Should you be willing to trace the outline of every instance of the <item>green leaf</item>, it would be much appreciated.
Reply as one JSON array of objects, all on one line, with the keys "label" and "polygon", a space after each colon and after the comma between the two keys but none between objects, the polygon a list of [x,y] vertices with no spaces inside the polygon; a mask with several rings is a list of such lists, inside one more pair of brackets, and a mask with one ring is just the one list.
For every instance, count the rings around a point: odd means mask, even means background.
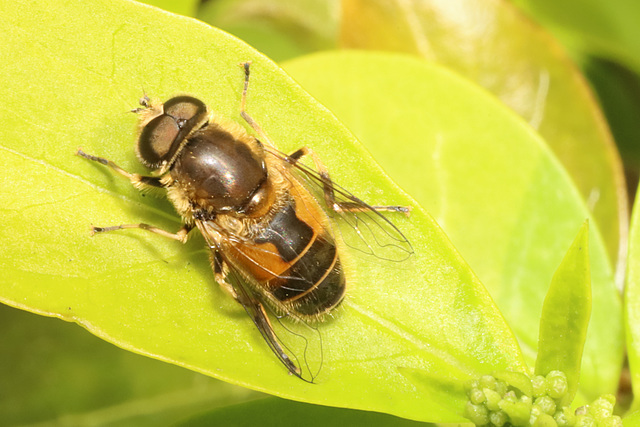
[{"label": "green leaf", "polygon": [[502,380],[511,387],[517,388],[523,394],[530,397],[533,396],[533,388],[530,376],[522,373],[516,372],[503,371],[494,373],[493,376],[498,380]]},{"label": "green leaf", "polygon": [[198,18],[235,35],[276,61],[286,60],[315,50],[334,48],[337,44],[340,0],[297,0],[293,2],[289,0],[217,0],[204,3],[198,14]]},{"label": "green leaf", "polygon": [[[366,145],[389,174],[431,213],[485,284],[516,334],[528,360],[535,361],[542,304],[555,270],[575,236],[575,230],[590,214],[567,174],[539,137],[519,118],[483,90],[435,65],[409,56],[368,52],[314,54],[285,64],[285,69],[312,94],[331,109]],[[581,392],[592,398],[616,390],[621,365],[623,347],[621,302],[613,281],[613,273],[597,226],[592,223],[589,236],[593,299],[599,303],[594,307],[582,364]]]},{"label": "green leaf", "polygon": [[634,69],[636,73],[640,73],[640,28],[638,24],[640,20],[640,3],[634,0],[612,0],[605,2],[597,0],[571,0],[560,3],[549,0],[512,0],[550,29],[567,45],[576,50],[624,64],[628,67]]},{"label": "green leaf", "polygon": [[353,427],[367,427],[371,426],[382,427],[415,427],[424,426],[424,423],[399,418],[384,414],[312,405],[275,398],[268,398],[213,410],[176,425],[182,427],[215,426],[253,427],[258,425],[265,427],[293,427],[303,425],[310,427],[336,426],[341,425]]},{"label": "green leaf", "polygon": [[564,405],[568,406],[572,402],[578,388],[582,355],[591,313],[591,289],[588,244],[588,222],[585,222],[553,277],[542,308],[542,316],[540,322],[539,342],[535,368],[535,374],[545,376],[554,370],[561,371],[566,375],[569,388],[564,400]]},{"label": "green leaf", "polygon": [[3,425],[23,425],[48,422],[54,423],[64,421],[65,425],[136,426],[166,426],[202,411],[229,404],[242,402],[260,395],[204,376],[184,369],[124,351],[91,335],[77,325],[36,315],[0,305],[0,334],[3,344],[0,354],[0,376],[2,383],[0,390],[0,416]]},{"label": "green leaf", "polygon": [[[79,323],[93,333],[125,349],[183,366],[230,382],[285,397],[316,403],[386,412],[420,420],[459,420],[459,416],[423,399],[398,371],[398,367],[438,371],[444,378],[452,368],[470,377],[497,370],[526,370],[516,341],[488,294],[434,221],[388,179],[352,135],[327,111],[265,57],[233,37],[200,22],[129,2],[109,0],[88,3],[78,0],[61,3],[51,0],[27,6],[0,5],[0,29],[7,40],[0,48],[0,60],[4,65],[0,95],[14,123],[1,129],[3,164],[0,174],[2,213],[0,261],[0,300],[9,305]],[[223,116],[242,123],[239,112],[244,73],[238,63],[252,60],[252,78],[247,109],[285,153],[309,144],[325,162],[335,180],[373,204],[406,204],[415,207],[410,218],[395,214],[392,219],[411,240],[416,254],[403,266],[344,252],[350,279],[347,298],[331,319],[319,326],[323,341],[323,382],[309,385],[290,375],[269,350],[243,309],[214,283],[203,239],[197,236],[185,245],[137,230],[89,236],[89,226],[144,222],[175,231],[181,223],[168,202],[141,194],[109,170],[74,155],[77,148],[109,158],[128,171],[146,173],[134,155],[136,116],[130,112],[143,92],[162,99],[178,93],[195,94]]]},{"label": "green leaf", "polygon": [[623,161],[628,182],[634,183],[640,175],[640,130],[638,124],[640,120],[640,74],[636,74],[628,69],[610,61],[589,57],[583,59],[581,66],[597,94],[601,105],[605,112]]},{"label": "green leaf", "polygon": [[624,298],[625,310],[625,324],[626,332],[627,354],[635,398],[632,405],[632,410],[637,411],[640,407],[640,401],[637,397],[640,393],[640,299],[640,203],[637,198],[633,211],[629,244],[629,252],[626,283]]},{"label": "green leaf", "polygon": [[600,228],[612,264],[616,265],[625,249],[628,211],[622,166],[607,125],[586,83],[562,49],[545,30],[525,18],[515,7],[504,1],[477,0],[464,2],[464,7],[457,2],[444,2],[428,0],[391,1],[385,0],[343,0],[342,43],[346,47],[411,53],[447,66],[487,89],[526,120],[543,138],[570,174]]}]

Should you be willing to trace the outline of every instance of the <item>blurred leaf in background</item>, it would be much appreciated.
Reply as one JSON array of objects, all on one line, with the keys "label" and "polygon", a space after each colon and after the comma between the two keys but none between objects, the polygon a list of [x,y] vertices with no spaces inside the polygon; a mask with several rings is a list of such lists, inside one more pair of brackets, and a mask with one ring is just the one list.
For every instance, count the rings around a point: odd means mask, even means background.
[{"label": "blurred leaf in background", "polygon": [[[627,202],[621,163],[605,121],[584,80],[557,43],[541,28],[526,19],[509,3],[498,0],[455,0],[446,2],[427,0],[413,0],[405,2],[390,2],[386,0],[344,0],[341,39],[342,45],[349,48],[380,49],[412,53],[451,68],[490,91],[527,121],[543,138],[570,174],[600,227],[613,265],[626,250],[627,218]],[[623,279],[620,271],[619,285]]]},{"label": "blurred leaf in background", "polygon": [[88,333],[74,324],[39,316],[0,304],[0,336],[3,344],[0,353],[0,426],[25,425],[54,420],[63,425],[142,426],[166,426],[198,412],[255,398],[260,394],[175,366],[125,351]]},{"label": "blurred leaf in background", "polygon": [[631,192],[633,195],[640,173],[640,133],[638,125],[640,121],[640,25],[640,3],[634,0],[615,0],[609,1],[591,0],[583,1],[569,0],[561,3],[547,0],[512,0],[533,18],[551,31],[565,46],[589,79],[599,98],[616,141],[620,149],[627,173]]},{"label": "blurred leaf in background", "polygon": [[280,61],[293,58],[313,51],[336,48],[339,25],[341,0],[212,0],[203,3],[197,14],[198,18],[235,35],[276,61]]}]

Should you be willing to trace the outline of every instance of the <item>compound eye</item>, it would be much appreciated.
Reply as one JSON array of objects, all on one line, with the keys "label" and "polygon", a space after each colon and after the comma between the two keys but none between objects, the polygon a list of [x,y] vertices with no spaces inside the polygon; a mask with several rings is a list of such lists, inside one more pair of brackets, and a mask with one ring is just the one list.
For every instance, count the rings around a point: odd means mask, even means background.
[{"label": "compound eye", "polygon": [[206,107],[203,102],[195,98],[188,96],[180,96],[169,99],[163,106],[164,114],[173,117],[179,125],[182,128],[190,122],[198,121],[202,114],[206,113]]},{"label": "compound eye", "polygon": [[205,104],[198,99],[188,96],[179,96],[169,99],[163,106],[163,113],[146,124],[141,133],[138,143],[138,154],[142,163],[153,169],[158,169],[172,160],[179,150],[183,140],[197,127],[206,121],[207,113]]},{"label": "compound eye", "polygon": [[146,166],[153,169],[158,169],[164,161],[168,161],[171,157],[173,144],[178,144],[181,142],[177,138],[181,130],[177,122],[173,117],[166,115],[160,115],[149,122],[143,129],[139,138],[138,145],[138,154],[141,161]]}]

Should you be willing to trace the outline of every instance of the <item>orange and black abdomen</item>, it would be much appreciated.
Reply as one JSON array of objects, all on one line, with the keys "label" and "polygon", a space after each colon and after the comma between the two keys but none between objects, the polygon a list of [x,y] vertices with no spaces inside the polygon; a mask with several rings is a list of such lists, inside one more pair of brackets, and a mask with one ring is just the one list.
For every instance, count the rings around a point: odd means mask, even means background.
[{"label": "orange and black abdomen", "polygon": [[232,252],[237,263],[242,264],[242,269],[256,280],[262,289],[292,312],[304,316],[313,316],[320,315],[330,310],[342,301],[345,291],[345,278],[334,239],[329,233],[319,216],[325,215],[317,204],[306,197],[290,197],[263,228],[251,245],[237,244]]}]

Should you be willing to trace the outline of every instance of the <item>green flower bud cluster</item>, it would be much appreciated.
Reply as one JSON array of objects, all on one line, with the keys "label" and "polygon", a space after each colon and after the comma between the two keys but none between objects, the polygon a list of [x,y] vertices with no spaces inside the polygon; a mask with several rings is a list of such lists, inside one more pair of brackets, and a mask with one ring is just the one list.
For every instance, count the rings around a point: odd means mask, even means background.
[{"label": "green flower bud cluster", "polygon": [[579,408],[575,411],[576,415],[576,426],[581,427],[588,427],[592,426],[605,427],[622,427],[623,425],[621,418],[619,416],[613,415],[613,411],[616,401],[615,397],[610,394],[599,397],[591,404]]},{"label": "green flower bud cluster", "polygon": [[522,373],[506,372],[497,373],[492,376],[484,376],[467,384],[466,388],[468,399],[465,410],[465,416],[477,426],[493,426],[500,427],[509,425],[518,426],[551,427],[622,427],[621,418],[612,414],[616,399],[611,395],[604,395],[588,406],[583,407],[574,412],[567,406],[563,406],[563,402],[568,392],[568,383],[565,373],[558,371],[552,371],[546,377],[538,376],[531,378]]}]

